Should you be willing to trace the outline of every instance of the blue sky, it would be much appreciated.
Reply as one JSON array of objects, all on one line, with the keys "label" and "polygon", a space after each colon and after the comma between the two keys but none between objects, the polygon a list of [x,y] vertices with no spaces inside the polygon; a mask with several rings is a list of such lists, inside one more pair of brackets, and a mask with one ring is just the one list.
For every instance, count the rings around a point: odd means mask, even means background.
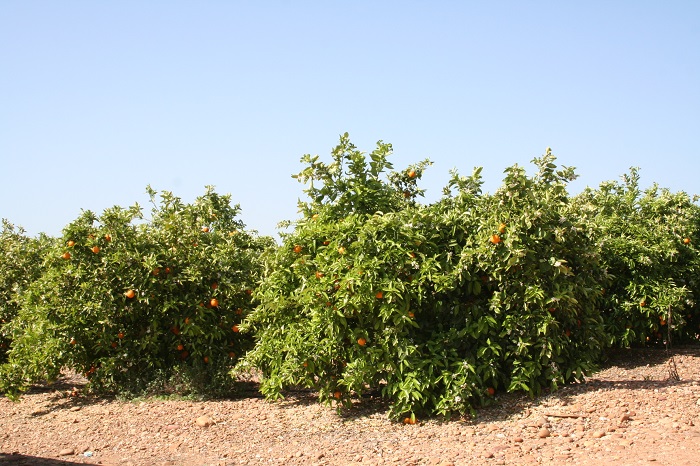
[{"label": "blue sky", "polygon": [[303,187],[290,176],[303,168],[298,159],[307,152],[326,158],[346,130],[359,148],[370,153],[379,139],[393,144],[396,169],[429,157],[434,163],[423,179],[428,201],[438,199],[452,167],[467,175],[476,166],[484,167],[485,189],[493,192],[501,183],[504,168],[517,163],[533,170],[530,161],[551,146],[561,165],[574,166],[581,178],[571,185],[572,192],[619,177],[632,166],[640,166],[643,185],[655,182],[674,191],[700,193],[700,1],[432,1],[279,2],[207,1],[5,1],[0,5],[0,215],[30,232],[56,235],[85,208],[98,212],[113,205],[147,204],[145,186],[171,191],[190,202],[210,184],[242,206],[241,219],[252,229],[275,236],[278,221],[295,218]]}]

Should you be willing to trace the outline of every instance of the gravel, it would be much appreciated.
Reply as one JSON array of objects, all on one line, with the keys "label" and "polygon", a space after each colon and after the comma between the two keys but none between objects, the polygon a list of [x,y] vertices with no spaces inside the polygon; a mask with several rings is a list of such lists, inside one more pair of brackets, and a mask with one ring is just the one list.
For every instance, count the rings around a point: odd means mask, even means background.
[{"label": "gravel", "polygon": [[[613,353],[602,370],[580,384],[573,384],[533,400],[522,394],[496,394],[497,405],[479,410],[476,419],[419,419],[415,426],[392,422],[387,417],[387,404],[379,399],[365,399],[339,415],[333,408],[319,404],[312,392],[294,392],[281,402],[267,402],[248,386],[237,398],[209,401],[158,399],[130,401],[83,396],[80,392],[85,380],[69,374],[51,386],[36,386],[18,402],[0,398],[0,464],[29,465],[64,465],[77,463],[111,465],[224,465],[429,465],[433,466],[537,464],[618,465],[695,465],[700,447],[700,346],[688,346],[669,351],[655,348],[623,350]],[[671,357],[680,380],[670,376]]]}]

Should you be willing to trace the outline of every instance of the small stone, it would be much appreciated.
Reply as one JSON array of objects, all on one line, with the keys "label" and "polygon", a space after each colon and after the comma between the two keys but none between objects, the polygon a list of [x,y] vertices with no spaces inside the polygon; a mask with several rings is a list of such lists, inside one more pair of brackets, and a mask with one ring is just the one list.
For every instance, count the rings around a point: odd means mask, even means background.
[{"label": "small stone", "polygon": [[602,438],[605,434],[605,432],[600,430],[596,431],[594,431],[591,436],[594,438]]},{"label": "small stone", "polygon": [[201,416],[196,419],[196,424],[201,427],[208,427],[214,424],[213,420],[207,416],[205,415],[206,416]]},{"label": "small stone", "polygon": [[545,428],[541,428],[543,429],[540,429],[537,435],[540,438],[545,438],[550,437],[551,433],[550,433],[549,429]]},{"label": "small stone", "polygon": [[512,440],[517,443],[522,443],[524,441],[522,437],[516,437]]},{"label": "small stone", "polygon": [[79,411],[81,410],[81,406],[74,406],[70,408],[70,411],[75,412]]},{"label": "small stone", "polygon": [[66,448],[59,451],[58,456],[70,456],[75,454],[75,450],[72,448]]}]

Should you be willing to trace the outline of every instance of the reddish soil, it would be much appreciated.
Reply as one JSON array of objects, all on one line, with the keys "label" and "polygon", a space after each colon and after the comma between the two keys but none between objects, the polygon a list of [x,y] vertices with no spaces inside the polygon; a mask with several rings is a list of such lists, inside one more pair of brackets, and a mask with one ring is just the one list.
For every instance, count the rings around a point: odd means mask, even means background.
[{"label": "reddish soil", "polygon": [[203,401],[149,399],[131,402],[69,394],[75,388],[78,393],[84,381],[76,377],[66,377],[52,386],[38,386],[16,403],[0,398],[0,464],[57,466],[78,463],[112,465],[417,465],[522,465],[533,464],[632,465],[643,464],[696,465],[700,460],[700,346],[666,349],[638,349],[615,352],[603,369],[583,383],[571,385],[534,400],[520,394],[497,394],[497,406],[479,410],[476,418],[448,421],[420,419],[417,425],[401,425],[387,420],[387,406],[380,400],[365,399],[354,408],[339,415],[333,408],[318,404],[312,393],[295,393],[282,402],[270,403],[258,397],[253,386],[246,386],[238,399]]}]

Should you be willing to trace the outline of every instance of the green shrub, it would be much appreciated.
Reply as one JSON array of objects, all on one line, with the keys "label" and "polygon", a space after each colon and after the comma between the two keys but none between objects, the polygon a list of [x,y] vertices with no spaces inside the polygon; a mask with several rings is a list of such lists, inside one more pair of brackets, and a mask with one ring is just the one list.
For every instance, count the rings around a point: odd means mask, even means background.
[{"label": "green shrub", "polygon": [[224,376],[251,344],[250,337],[241,336],[236,326],[253,307],[251,295],[260,271],[260,254],[271,245],[271,240],[248,233],[237,218],[239,207],[230,205],[230,197],[217,195],[212,188],[190,205],[168,192],[162,193],[158,203],[155,191],[149,189],[153,207],[151,219],[144,219],[138,205],[127,209],[116,207],[106,210],[99,216],[87,211],[64,229],[62,238],[48,250],[42,273],[23,296],[18,323],[13,329],[14,340],[7,363],[2,368],[0,384],[7,393],[16,394],[35,381],[55,379],[65,366],[87,375],[92,390],[135,393],[163,382],[157,379],[178,373],[178,378],[187,377],[193,390],[211,393],[230,389],[231,380]]}]

